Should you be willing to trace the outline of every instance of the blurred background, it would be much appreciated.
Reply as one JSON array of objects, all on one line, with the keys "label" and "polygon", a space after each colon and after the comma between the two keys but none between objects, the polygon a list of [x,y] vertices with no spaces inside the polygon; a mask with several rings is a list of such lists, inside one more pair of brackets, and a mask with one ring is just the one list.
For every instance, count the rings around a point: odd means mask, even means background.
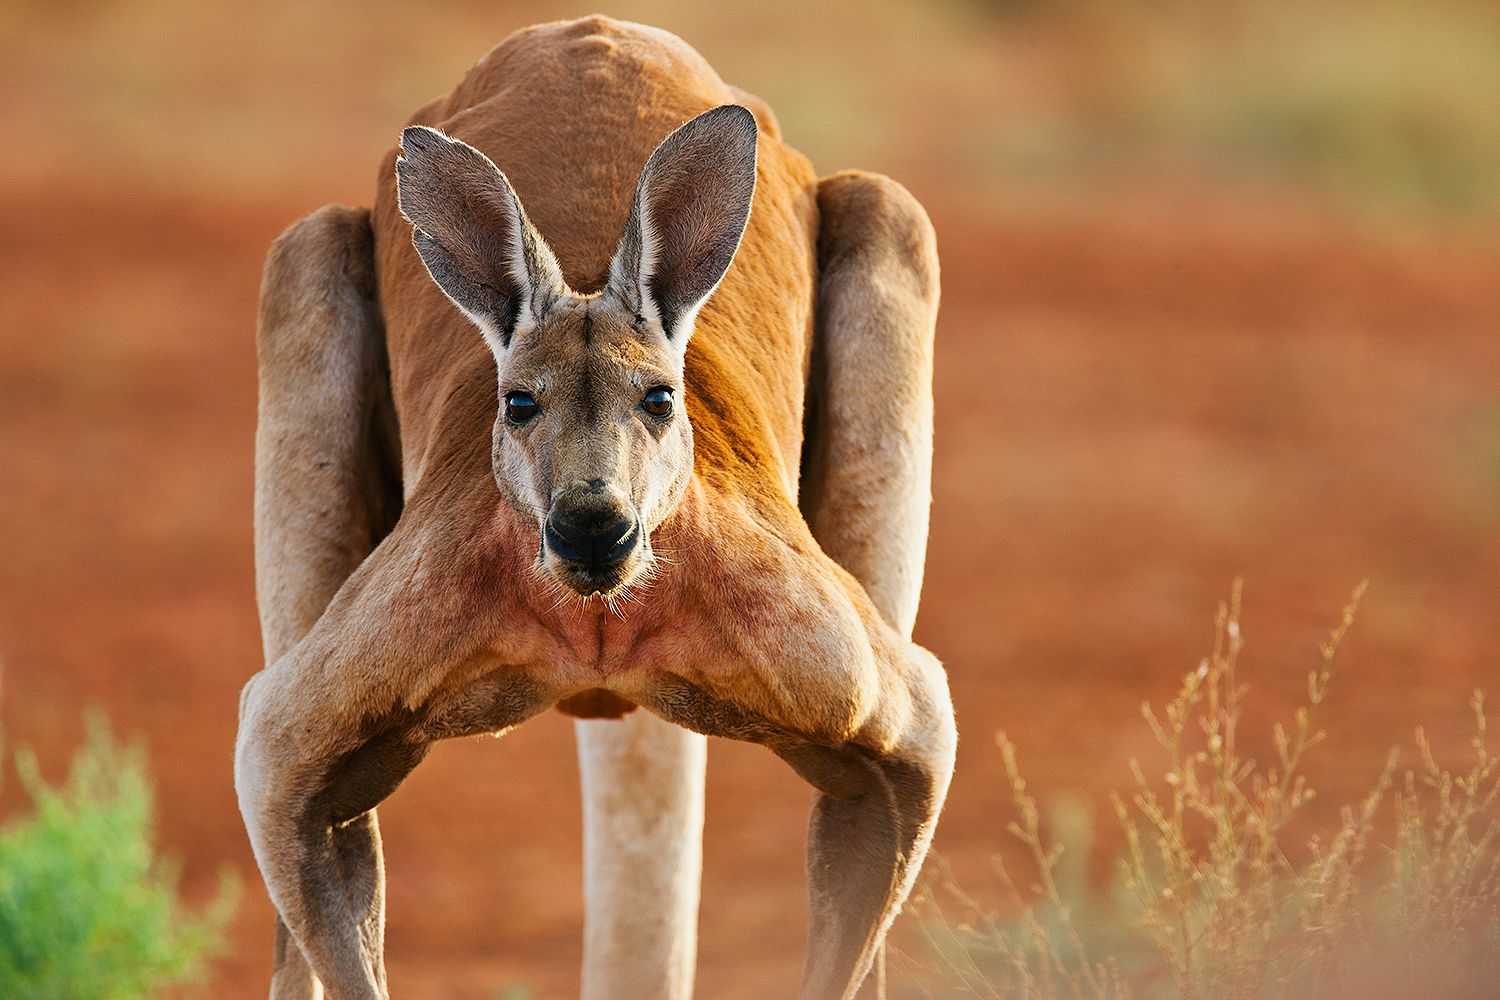
[{"label": "blurred background", "polygon": [[[1488,0],[952,0],[867,2],[622,0],[605,12],[678,32],[731,80],[770,101],[788,138],[825,173],[854,165],[895,175],[930,208],[943,257],[934,525],[919,636],[950,668],[965,743],[937,849],[977,895],[1012,814],[992,734],[1007,730],[1037,791],[1103,807],[1102,791],[1128,783],[1128,758],[1152,756],[1138,704],[1165,698],[1208,647],[1217,600],[1245,578],[1246,669],[1266,719],[1298,703],[1319,642],[1360,579],[1371,582],[1324,720],[1340,750],[1311,764],[1323,821],[1372,784],[1390,747],[1424,722],[1440,755],[1464,749],[1469,691],[1500,673],[1500,8]],[[181,861],[186,896],[208,899],[227,865],[247,887],[205,996],[263,997],[270,965],[272,920],[235,809],[229,769],[239,688],[260,663],[249,541],[256,372],[252,332],[262,256],[281,228],[327,201],[369,204],[378,162],[408,116],[516,27],[592,12],[571,2],[0,2],[0,721],[7,741],[35,746],[44,775],[59,775],[83,737],[84,708],[101,705],[120,732],[144,742],[157,785],[160,845]],[[406,999],[576,995],[581,933],[580,821],[570,722],[553,713],[506,738],[444,744],[382,810],[389,869],[388,958],[393,992]],[[802,962],[804,785],[762,749],[712,745],[699,995],[733,999],[792,994]],[[26,805],[9,780],[0,785],[0,818]]]}]

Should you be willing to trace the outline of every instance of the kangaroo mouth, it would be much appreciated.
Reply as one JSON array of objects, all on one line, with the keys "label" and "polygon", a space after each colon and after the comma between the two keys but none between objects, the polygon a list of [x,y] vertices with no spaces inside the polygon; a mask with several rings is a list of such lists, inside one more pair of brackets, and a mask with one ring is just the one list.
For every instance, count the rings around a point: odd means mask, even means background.
[{"label": "kangaroo mouth", "polygon": [[633,575],[632,571],[622,565],[614,565],[607,567],[595,567],[564,562],[559,560],[547,566],[556,579],[567,587],[585,598],[596,596],[609,598],[626,586]]},{"label": "kangaroo mouth", "polygon": [[626,533],[608,538],[607,543],[590,548],[567,542],[556,537],[550,525],[544,525],[541,553],[541,563],[560,583],[585,598],[597,596],[607,600],[625,588],[638,574],[638,570],[645,563],[641,529],[634,523]]}]

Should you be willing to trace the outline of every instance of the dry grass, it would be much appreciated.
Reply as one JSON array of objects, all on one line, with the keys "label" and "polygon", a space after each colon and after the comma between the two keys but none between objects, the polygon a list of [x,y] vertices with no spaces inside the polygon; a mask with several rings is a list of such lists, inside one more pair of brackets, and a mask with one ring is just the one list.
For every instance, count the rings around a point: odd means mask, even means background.
[{"label": "dry grass", "polygon": [[1088,999],[1173,997],[1224,1000],[1327,997],[1487,997],[1500,973],[1500,761],[1488,750],[1483,694],[1471,697],[1475,727],[1468,769],[1459,775],[1440,765],[1422,730],[1416,731],[1417,764],[1400,773],[1395,750],[1364,801],[1343,808],[1338,826],[1303,839],[1291,835],[1292,822],[1315,796],[1303,770],[1308,753],[1325,741],[1316,717],[1329,692],[1338,648],[1355,617],[1357,591],[1308,675],[1305,704],[1271,731],[1274,758],[1266,767],[1246,754],[1239,734],[1247,690],[1242,681],[1239,587],[1219,611],[1214,648],[1160,710],[1144,704],[1143,717],[1168,763],[1156,777],[1132,760],[1132,784],[1110,798],[1126,845],[1111,892],[1091,889],[1085,872],[1090,839],[1086,817],[1065,809],[1045,819],[1020,773],[1015,748],[1003,733],[998,738],[1019,819],[1007,826],[1037,869],[1038,882],[1027,891],[1001,861],[996,866],[1010,907],[1004,915],[986,909],[948,877],[932,880],[918,907],[930,948],[915,976],[924,995]]}]

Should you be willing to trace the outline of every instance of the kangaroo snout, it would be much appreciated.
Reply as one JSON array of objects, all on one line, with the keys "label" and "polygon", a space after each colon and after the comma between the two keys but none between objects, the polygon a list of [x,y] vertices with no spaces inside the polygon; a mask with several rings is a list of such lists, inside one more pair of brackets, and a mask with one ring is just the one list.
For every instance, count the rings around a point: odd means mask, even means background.
[{"label": "kangaroo snout", "polygon": [[568,565],[565,581],[577,587],[606,589],[618,581],[619,571],[641,543],[636,518],[622,498],[613,490],[595,481],[582,490],[562,494],[553,503],[544,524],[545,547],[555,557]]},{"label": "kangaroo snout", "polygon": [[603,511],[555,511],[549,515],[547,523],[547,542],[550,549],[558,556],[570,562],[605,567],[622,562],[636,544],[634,521],[620,516],[617,512]]}]

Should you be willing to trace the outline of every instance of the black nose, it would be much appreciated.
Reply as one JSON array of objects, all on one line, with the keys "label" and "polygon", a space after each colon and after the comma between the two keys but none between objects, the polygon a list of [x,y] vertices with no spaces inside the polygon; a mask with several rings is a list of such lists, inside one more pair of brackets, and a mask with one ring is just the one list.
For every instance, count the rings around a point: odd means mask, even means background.
[{"label": "black nose", "polygon": [[546,541],[549,548],[563,560],[593,567],[614,565],[624,560],[635,546],[635,523],[613,510],[588,509],[574,510],[563,508],[553,510],[546,523]]}]

